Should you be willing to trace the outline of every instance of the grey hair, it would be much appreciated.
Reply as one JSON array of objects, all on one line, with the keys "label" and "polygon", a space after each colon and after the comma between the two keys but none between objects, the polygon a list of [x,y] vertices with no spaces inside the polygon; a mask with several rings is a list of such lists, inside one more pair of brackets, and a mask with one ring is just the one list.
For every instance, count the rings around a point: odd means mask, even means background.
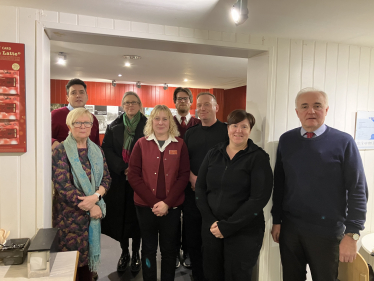
[{"label": "grey hair", "polygon": [[311,87],[307,87],[302,89],[297,93],[297,95],[295,99],[295,106],[297,109],[297,101],[299,97],[300,96],[306,93],[311,92],[316,92],[320,93],[324,97],[326,105],[327,107],[328,105],[328,98],[327,94],[323,91],[316,88]]},{"label": "grey hair", "polygon": [[123,97],[121,102],[121,106],[125,105],[124,104],[124,101],[127,96],[131,95],[135,96],[138,100],[140,107],[140,112],[144,114],[144,110],[141,100],[137,94],[138,93],[136,93],[132,91],[129,91],[125,93]]},{"label": "grey hair", "polygon": [[217,101],[216,97],[212,94],[208,92],[202,92],[198,94],[196,99],[197,99],[201,96],[206,95],[211,96],[215,102],[216,106],[217,105]]}]

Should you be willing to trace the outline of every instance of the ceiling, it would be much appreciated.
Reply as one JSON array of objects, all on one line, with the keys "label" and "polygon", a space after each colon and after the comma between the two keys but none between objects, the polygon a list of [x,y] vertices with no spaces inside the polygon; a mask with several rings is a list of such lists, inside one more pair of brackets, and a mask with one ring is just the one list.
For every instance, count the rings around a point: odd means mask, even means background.
[{"label": "ceiling", "polygon": [[[68,80],[74,77],[78,77],[86,81],[95,81],[108,82],[115,80],[119,83],[135,83],[139,80],[142,84],[159,85],[166,83],[170,86],[182,86],[198,88],[222,88],[226,89],[246,85],[247,67],[247,59],[219,56],[184,53],[110,46],[55,41],[51,41],[51,79],[64,79]],[[125,60],[122,55],[139,55],[142,59],[131,61],[131,67],[124,67]],[[57,64],[58,52],[65,52],[67,55],[66,66]],[[117,76],[122,73],[122,77]],[[185,83],[184,79],[189,79]]]},{"label": "ceiling", "polygon": [[248,0],[249,18],[243,25],[236,27],[230,19],[229,9],[237,0],[95,0],[0,0],[0,4],[7,5],[28,7],[48,10],[141,22],[211,30],[271,36],[284,38],[309,39],[367,46],[374,46],[374,1],[370,0],[270,0],[263,1],[259,0]]}]

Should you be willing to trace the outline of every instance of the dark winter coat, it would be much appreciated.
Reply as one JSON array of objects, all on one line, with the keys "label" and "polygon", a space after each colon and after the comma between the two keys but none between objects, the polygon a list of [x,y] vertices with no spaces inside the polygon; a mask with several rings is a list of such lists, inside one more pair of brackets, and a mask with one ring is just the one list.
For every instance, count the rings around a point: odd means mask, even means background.
[{"label": "dark winter coat", "polygon": [[[133,198],[134,193],[124,173],[125,169],[128,168],[128,164],[123,161],[122,154],[124,139],[124,134],[123,113],[109,125],[106,131],[103,141],[102,148],[104,152],[112,179],[111,188],[104,198],[106,203],[107,213],[105,219],[102,220],[102,233],[107,235],[120,242],[128,238],[136,238],[140,237],[140,232],[135,209]],[[135,136],[130,149],[132,150],[138,139],[144,136],[143,132],[147,119],[144,115],[142,115],[135,131]]]}]

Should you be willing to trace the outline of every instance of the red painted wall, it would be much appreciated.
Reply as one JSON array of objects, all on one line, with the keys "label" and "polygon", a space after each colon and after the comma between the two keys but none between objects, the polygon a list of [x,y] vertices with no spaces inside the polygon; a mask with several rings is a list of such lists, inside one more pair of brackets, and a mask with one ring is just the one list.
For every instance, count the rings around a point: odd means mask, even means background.
[{"label": "red painted wall", "polygon": [[[124,93],[128,91],[133,91],[137,93],[142,101],[144,107],[153,107],[158,104],[163,104],[171,108],[175,108],[173,100],[173,93],[176,87],[170,87],[165,91],[162,86],[156,86],[142,85],[140,89],[136,88],[136,85],[132,84],[118,84],[114,88],[111,83],[97,82],[85,82],[87,86],[88,100],[87,104],[96,105],[102,105],[119,106],[121,102]],[[190,88],[193,95],[193,103],[191,107],[191,114],[194,115],[196,107],[196,98],[199,92],[209,92],[215,95],[219,106],[217,117],[220,121],[227,122],[227,116],[233,109],[245,109],[246,105],[246,86],[226,90],[222,89],[210,89]],[[65,87],[69,80],[61,80],[51,79],[51,103],[57,103],[66,104],[66,91]],[[102,142],[104,135],[100,134],[100,141]]]}]

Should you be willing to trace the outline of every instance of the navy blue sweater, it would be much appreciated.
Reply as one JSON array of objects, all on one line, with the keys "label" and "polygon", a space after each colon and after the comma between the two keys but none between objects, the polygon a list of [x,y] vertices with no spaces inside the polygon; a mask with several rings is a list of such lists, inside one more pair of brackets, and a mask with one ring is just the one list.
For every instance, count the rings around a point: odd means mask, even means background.
[{"label": "navy blue sweater", "polygon": [[345,233],[357,233],[364,228],[368,195],[367,185],[362,162],[358,149],[353,139],[350,135],[335,129],[327,127],[326,131],[319,137],[308,139],[301,136],[299,127],[287,132],[280,137],[274,174],[273,209],[272,207],[273,224],[280,224],[285,217],[300,226],[315,233],[331,235],[338,235],[343,233],[345,228]]}]

